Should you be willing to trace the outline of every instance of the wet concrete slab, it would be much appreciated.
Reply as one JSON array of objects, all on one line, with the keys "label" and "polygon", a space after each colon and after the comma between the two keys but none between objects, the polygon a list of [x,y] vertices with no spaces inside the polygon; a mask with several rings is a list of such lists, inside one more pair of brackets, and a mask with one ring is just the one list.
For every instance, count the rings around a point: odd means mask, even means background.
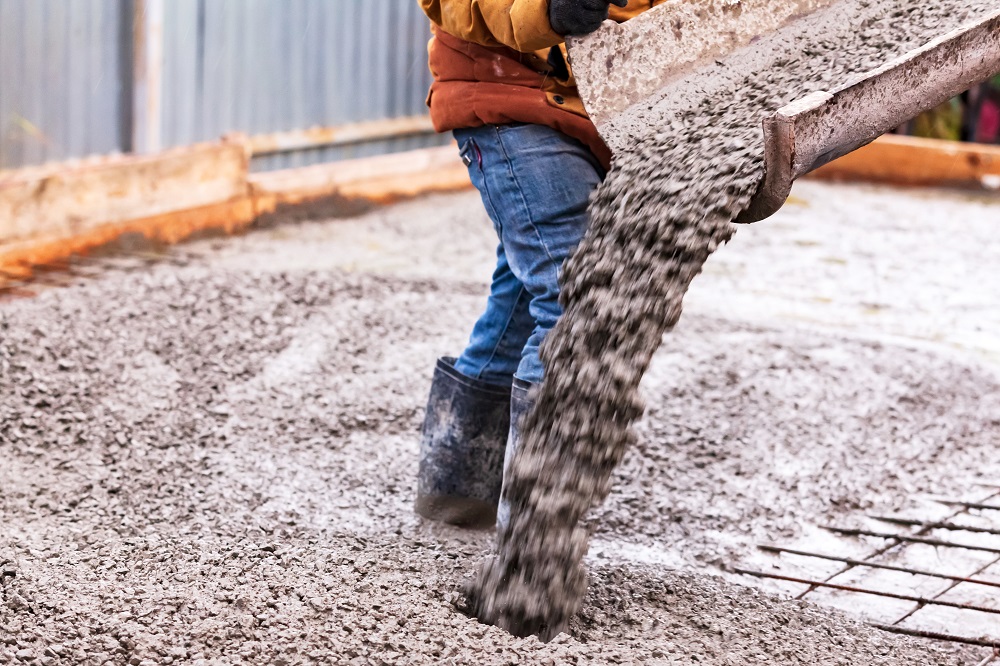
[{"label": "wet concrete slab", "polygon": [[[592,595],[568,637],[547,646],[506,636],[455,613],[448,600],[490,544],[490,533],[465,533],[422,523],[411,513],[417,429],[433,360],[460,347],[483,304],[495,240],[474,194],[413,201],[353,220],[320,221],[190,246],[190,262],[101,277],[0,306],[0,378],[0,440],[6,457],[0,471],[1,655],[49,656],[56,662],[146,660],[178,663],[237,655],[245,662],[385,660],[403,663],[551,661],[555,663],[675,662],[697,652],[709,663],[744,663],[770,653],[778,663],[821,663],[829,654],[857,663],[976,663],[978,652],[939,656],[927,644],[877,635],[826,609],[790,604],[745,588],[758,581],[726,572],[735,563],[763,569],[772,561],[755,547],[770,542],[862,557],[885,542],[872,538],[844,539],[818,529],[823,524],[860,525],[873,512],[941,519],[950,513],[926,497],[983,497],[972,485],[1000,477],[995,445],[1000,388],[988,345],[967,345],[926,331],[989,329],[1000,299],[964,304],[963,320],[936,308],[936,298],[963,283],[991,296],[995,225],[989,203],[947,196],[944,202],[898,191],[806,184],[799,191],[811,207],[789,208],[772,226],[742,230],[696,286],[681,325],[657,356],[644,385],[649,408],[607,504],[593,515]],[[899,275],[924,276],[925,300],[849,263],[775,260],[804,237],[851,257],[889,253],[890,239],[903,250],[891,256]],[[961,569],[983,562],[968,552],[949,562],[929,546],[899,561]],[[837,568],[782,557],[781,571],[826,576]],[[878,288],[895,307],[858,315]],[[836,601],[851,615],[867,612],[861,601]],[[917,614],[911,619],[939,627],[941,619]],[[905,226],[885,210],[909,210]],[[932,239],[938,244],[935,264],[923,246]],[[835,294],[833,304],[809,295]]]}]

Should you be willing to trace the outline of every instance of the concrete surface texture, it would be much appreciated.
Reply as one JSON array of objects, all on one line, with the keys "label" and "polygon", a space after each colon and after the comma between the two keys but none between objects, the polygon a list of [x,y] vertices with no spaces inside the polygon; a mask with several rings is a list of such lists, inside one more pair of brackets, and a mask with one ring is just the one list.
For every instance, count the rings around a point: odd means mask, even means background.
[{"label": "concrete surface texture", "polygon": [[0,307],[0,661],[28,663],[430,663],[978,664],[987,654],[881,634],[834,610],[779,599],[724,570],[753,556],[756,542],[809,539],[820,524],[920,502],[927,493],[974,498],[974,483],[1000,480],[995,434],[1000,423],[999,355],[993,330],[1000,313],[1000,288],[992,274],[1000,248],[993,229],[1000,206],[995,200],[805,183],[778,218],[740,231],[711,260],[691,291],[681,325],[666,340],[642,386],[648,409],[606,504],[591,516],[590,593],[568,633],[545,645],[477,623],[453,610],[458,589],[490,547],[493,536],[422,523],[412,513],[419,422],[434,359],[459,349],[483,303],[496,240],[475,193],[436,197],[373,211],[362,218],[299,224],[186,247],[187,267],[160,265],[147,273],[113,274]]}]

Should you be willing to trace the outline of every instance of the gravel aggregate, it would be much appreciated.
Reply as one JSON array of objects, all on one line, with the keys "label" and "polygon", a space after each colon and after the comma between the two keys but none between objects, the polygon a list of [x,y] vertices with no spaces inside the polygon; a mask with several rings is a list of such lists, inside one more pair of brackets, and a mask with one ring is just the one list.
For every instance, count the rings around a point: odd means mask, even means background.
[{"label": "gravel aggregate", "polygon": [[643,546],[655,554],[675,550],[685,566],[702,570],[768,534],[798,533],[806,522],[881,501],[900,500],[941,473],[940,463],[959,476],[997,468],[988,432],[996,428],[998,384],[987,372],[921,351],[689,316],[653,364],[644,386],[651,403],[635,447],[615,476],[615,491],[593,521],[601,549],[592,559],[590,595],[566,633],[545,644],[478,623],[453,609],[472,564],[489,550],[493,535],[424,524],[411,513],[420,413],[432,362],[446,345],[455,344],[482,303],[480,283],[315,272],[244,272],[195,261],[188,267],[158,266],[146,274],[117,274],[0,306],[0,573],[0,660],[15,663],[485,663],[741,663],[766,657],[773,663],[969,663],[962,653],[884,635],[830,610],[788,602],[711,575],[688,573],[634,556]]}]

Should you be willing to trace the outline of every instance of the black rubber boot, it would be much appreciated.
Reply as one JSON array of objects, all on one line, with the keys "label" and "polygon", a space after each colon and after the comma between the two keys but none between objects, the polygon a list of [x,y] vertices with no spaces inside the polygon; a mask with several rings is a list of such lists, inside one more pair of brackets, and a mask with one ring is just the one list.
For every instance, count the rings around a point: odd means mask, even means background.
[{"label": "black rubber boot", "polygon": [[[510,428],[507,440],[503,466],[505,480],[515,453],[521,442],[521,421],[533,407],[535,402],[531,395],[534,384],[515,378],[512,386],[510,404]],[[504,526],[509,522],[510,508],[502,493],[497,512],[497,523],[498,529]]]},{"label": "black rubber boot", "polygon": [[465,376],[454,368],[455,358],[442,358],[437,362],[422,430],[416,512],[423,517],[456,525],[478,528],[491,527],[495,522],[502,481],[504,455],[509,427],[511,389]]}]

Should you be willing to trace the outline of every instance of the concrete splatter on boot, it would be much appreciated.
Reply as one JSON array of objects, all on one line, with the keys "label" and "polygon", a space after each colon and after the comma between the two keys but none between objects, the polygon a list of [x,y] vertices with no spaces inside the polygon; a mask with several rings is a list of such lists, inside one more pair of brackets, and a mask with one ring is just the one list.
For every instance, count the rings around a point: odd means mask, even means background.
[{"label": "concrete splatter on boot", "polygon": [[495,523],[502,481],[504,457],[509,428],[511,389],[465,376],[454,368],[455,358],[442,358],[437,362],[422,430],[416,512],[425,518],[473,528],[487,528]]},{"label": "concrete splatter on boot", "polygon": [[[521,421],[534,405],[534,400],[529,396],[534,384],[515,378],[511,389],[510,408],[510,429],[508,434],[503,466],[504,478],[507,478],[509,469],[515,453],[521,441]],[[497,513],[497,522],[498,532],[508,525],[510,516],[510,506],[502,491]]]}]

